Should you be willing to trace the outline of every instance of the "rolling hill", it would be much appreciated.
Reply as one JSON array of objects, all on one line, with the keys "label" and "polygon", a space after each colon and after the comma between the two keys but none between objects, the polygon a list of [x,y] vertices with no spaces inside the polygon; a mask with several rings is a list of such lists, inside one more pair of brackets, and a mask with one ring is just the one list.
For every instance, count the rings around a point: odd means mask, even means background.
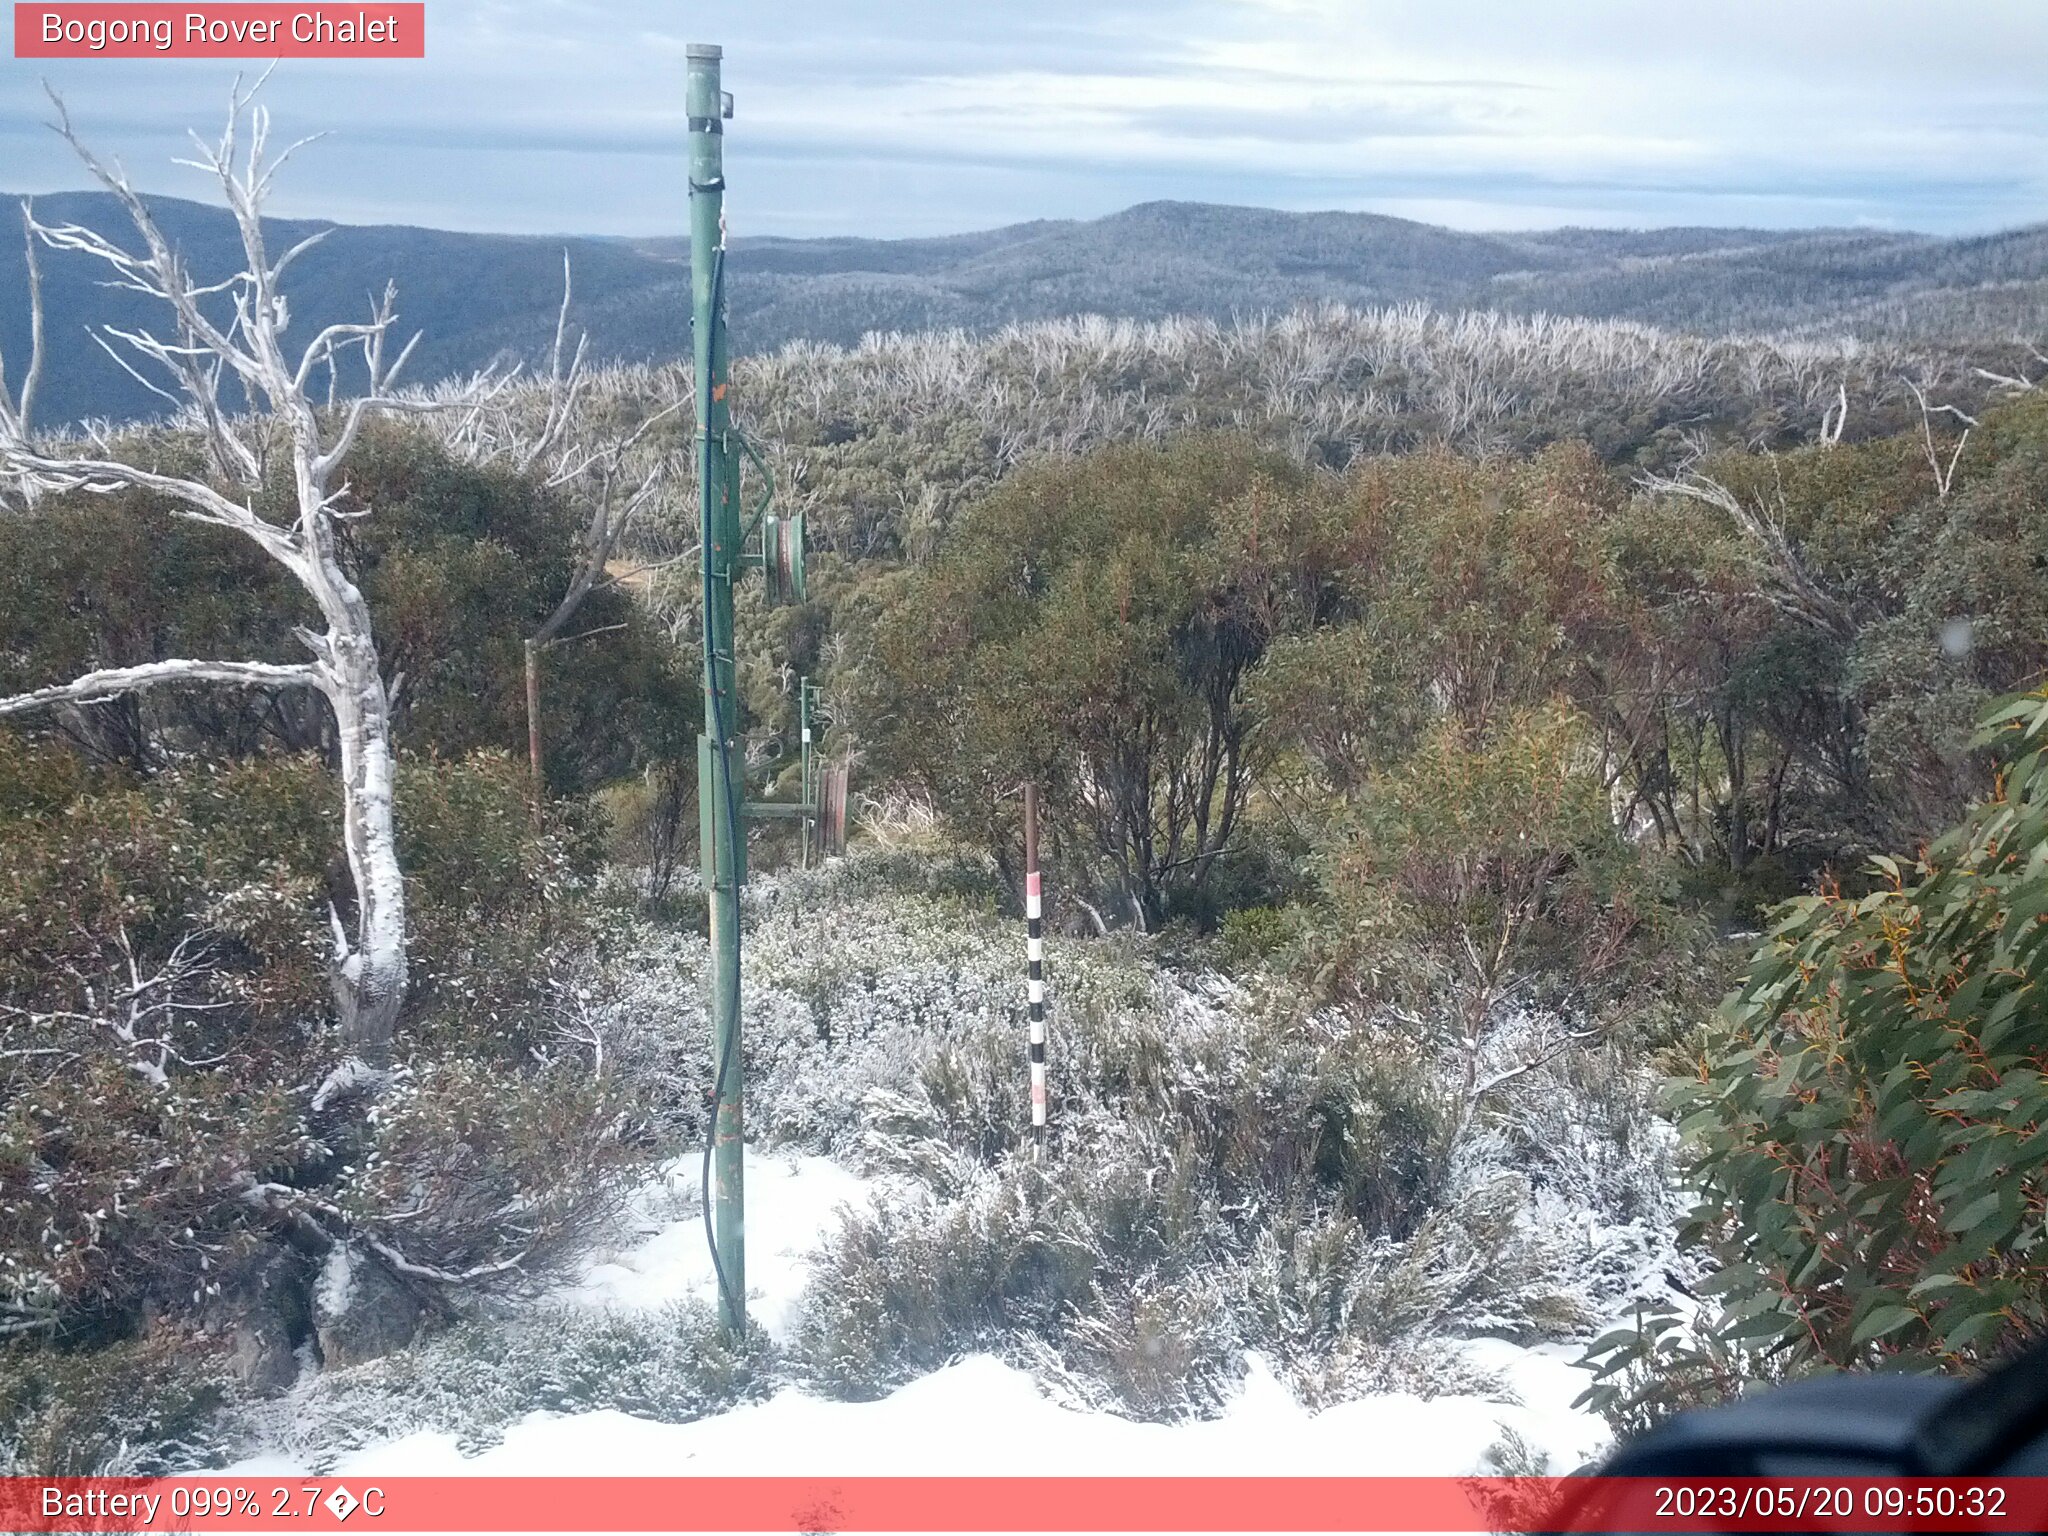
[{"label": "rolling hill", "polygon": [[[1161,201],[1092,221],[1039,221],[953,237],[896,240],[759,238],[734,240],[729,284],[736,347],[768,350],[797,339],[850,344],[873,330],[989,329],[1007,322],[1091,313],[1147,319],[1182,313],[1227,317],[1332,300],[1360,306],[1406,303],[1627,319],[1700,332],[1818,330],[1965,340],[2048,329],[2048,224],[1966,240],[1863,230],[1575,229],[1513,234],[1469,233],[1365,213],[1309,213]],[[640,361],[680,357],[687,347],[687,253],[682,241],[477,235],[408,227],[340,226],[293,271],[294,331],[361,316],[387,277],[397,282],[404,327],[425,332],[411,370],[418,381],[466,372],[504,355],[533,356],[552,334],[564,249],[575,264],[576,317],[601,360]],[[47,325],[54,340],[40,415],[45,422],[147,415],[162,403],[77,338],[92,320],[131,325],[155,319],[139,297],[96,286],[101,274],[81,257],[45,253]],[[233,224],[223,210],[181,200],[151,199],[162,225],[203,277],[220,277],[240,266]],[[27,346],[24,258],[18,241],[0,241],[0,346],[17,378]],[[118,208],[102,193],[41,196],[38,216],[120,234]],[[278,221],[274,238],[289,241],[322,226],[318,221]]]}]

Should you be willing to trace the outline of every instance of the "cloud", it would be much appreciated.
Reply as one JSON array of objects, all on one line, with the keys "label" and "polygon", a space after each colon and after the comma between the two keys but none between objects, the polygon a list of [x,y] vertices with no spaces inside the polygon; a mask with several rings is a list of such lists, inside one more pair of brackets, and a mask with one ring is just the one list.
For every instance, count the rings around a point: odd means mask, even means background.
[{"label": "cloud", "polygon": [[[736,216],[753,233],[932,233],[1040,217],[1090,216],[1153,197],[1372,209],[1483,227],[1527,227],[1555,215],[1584,223],[1870,223],[1961,232],[2048,217],[2048,7],[2035,0],[1982,0],[1936,13],[1919,0],[1727,0],[1685,8],[1612,0],[1045,0],[745,3],[737,0],[435,0],[426,61],[287,63],[271,84],[271,106],[284,129],[332,135],[291,168],[279,212],[478,229],[640,234],[681,229],[683,43],[722,40],[739,111],[727,144]],[[0,184],[31,191],[79,185],[80,175],[45,133],[37,73],[46,68],[92,141],[119,153],[147,189],[205,195],[197,178],[168,168],[186,129],[218,120],[232,66],[222,62],[11,60],[0,66]]]}]

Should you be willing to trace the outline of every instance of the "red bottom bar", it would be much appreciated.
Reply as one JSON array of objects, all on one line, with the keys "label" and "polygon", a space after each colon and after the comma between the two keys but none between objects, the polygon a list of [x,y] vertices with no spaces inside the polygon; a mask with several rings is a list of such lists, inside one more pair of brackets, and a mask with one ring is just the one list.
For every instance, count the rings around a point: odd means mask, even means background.
[{"label": "red bottom bar", "polygon": [[1680,1479],[1187,1477],[1183,1478],[557,1478],[224,1478],[0,1478],[0,1528],[17,1532],[280,1531],[291,1529],[442,1532],[792,1532],[1633,1532],[2048,1531],[2048,1479]]}]

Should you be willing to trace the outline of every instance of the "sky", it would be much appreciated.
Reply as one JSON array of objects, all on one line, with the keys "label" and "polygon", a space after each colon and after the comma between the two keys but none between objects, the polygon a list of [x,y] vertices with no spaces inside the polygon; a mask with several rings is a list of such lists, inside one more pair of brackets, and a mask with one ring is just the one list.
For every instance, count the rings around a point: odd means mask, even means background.
[{"label": "sky", "polygon": [[[738,114],[727,127],[728,214],[734,234],[906,236],[958,232],[1041,218],[1092,218],[1161,197],[1296,209],[1360,209],[1471,229],[1665,225],[1866,226],[1965,234],[2048,220],[2048,0],[993,0],[429,0],[427,57],[420,61],[290,61],[265,90],[280,136],[326,135],[287,168],[270,207],[281,215],[498,232],[646,236],[684,230],[684,44],[720,42]],[[200,173],[172,166],[189,129],[217,130],[236,65],[206,60],[19,60],[0,56],[0,190],[37,193],[84,184],[68,150],[45,129],[44,79],[63,95],[85,140],[118,156],[142,190],[205,198]]]}]

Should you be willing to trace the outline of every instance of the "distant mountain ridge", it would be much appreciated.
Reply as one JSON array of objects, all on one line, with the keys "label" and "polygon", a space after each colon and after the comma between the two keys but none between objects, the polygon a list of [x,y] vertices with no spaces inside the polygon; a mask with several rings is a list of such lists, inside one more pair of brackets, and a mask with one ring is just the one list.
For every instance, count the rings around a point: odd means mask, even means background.
[{"label": "distant mountain ridge", "polygon": [[[990,329],[1006,323],[1086,313],[1146,319],[1186,313],[1221,318],[1321,302],[1558,312],[1704,332],[1830,330],[1960,341],[2048,330],[2048,224],[1964,239],[1865,230],[1567,229],[1530,233],[1468,233],[1364,212],[1305,213],[1157,201],[1091,221],[1038,221],[970,234],[904,240],[735,238],[728,276],[735,347],[761,351],[798,339],[850,344],[874,330]],[[687,247],[682,241],[477,235],[411,227],[338,225],[293,271],[294,333],[362,315],[387,278],[397,281],[404,328],[424,331],[412,372],[422,382],[475,369],[502,355],[536,356],[553,331],[565,247],[575,267],[575,315],[600,360],[671,360],[687,351]],[[39,414],[45,422],[151,415],[162,403],[77,338],[83,325],[106,319],[128,326],[156,319],[139,297],[95,286],[101,274],[84,257],[44,252],[47,326],[54,343]],[[235,229],[224,209],[156,197],[150,205],[198,273],[214,279],[240,267]],[[17,379],[28,348],[24,258],[18,241],[0,238],[0,347]],[[67,193],[36,198],[39,216],[123,234],[119,208],[103,193]],[[326,226],[324,221],[278,220],[280,244]]]}]

